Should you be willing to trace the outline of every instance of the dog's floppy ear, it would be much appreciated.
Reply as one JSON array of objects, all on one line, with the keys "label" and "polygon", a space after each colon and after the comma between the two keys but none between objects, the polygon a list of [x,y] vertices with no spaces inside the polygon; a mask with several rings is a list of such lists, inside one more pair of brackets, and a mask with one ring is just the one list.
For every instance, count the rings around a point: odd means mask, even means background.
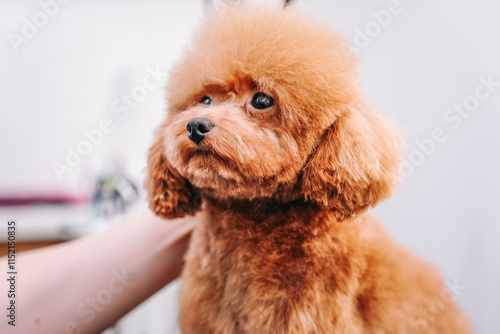
[{"label": "dog's floppy ear", "polygon": [[399,177],[401,143],[398,131],[387,121],[383,119],[363,104],[348,107],[325,132],[322,138],[303,170],[302,177],[302,191],[306,199],[314,201],[322,206],[335,211],[339,220],[347,219],[386,198],[391,194]]},{"label": "dog's floppy ear", "polygon": [[161,136],[157,135],[155,142],[150,149],[148,160],[148,173],[144,185],[147,192],[151,210],[157,215],[166,218],[178,218],[187,215],[193,215],[201,208],[201,197],[196,188],[180,175],[176,169],[172,166],[165,156],[164,145]]}]

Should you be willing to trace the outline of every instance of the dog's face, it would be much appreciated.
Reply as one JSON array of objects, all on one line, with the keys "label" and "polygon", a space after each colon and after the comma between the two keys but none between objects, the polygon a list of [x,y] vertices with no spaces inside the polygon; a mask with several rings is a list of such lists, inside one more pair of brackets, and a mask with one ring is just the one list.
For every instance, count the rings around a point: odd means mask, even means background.
[{"label": "dog's face", "polygon": [[288,184],[295,179],[308,154],[298,148],[303,146],[302,136],[295,136],[293,126],[284,118],[277,95],[272,91],[263,91],[250,76],[237,75],[221,85],[211,83],[201,87],[200,91],[189,98],[187,106],[179,112],[172,115],[163,134],[166,157],[182,176],[203,193],[219,198],[245,198],[268,197],[280,194],[275,192],[279,184]]},{"label": "dog's face", "polygon": [[156,141],[150,152],[148,177],[146,185],[154,212],[165,217],[175,217],[196,212],[200,205],[200,194],[223,200],[273,198],[284,202],[302,198],[334,210],[346,218],[389,195],[396,178],[398,149],[397,138],[387,125],[364,105],[358,87],[353,60],[342,39],[327,27],[293,9],[257,8],[241,7],[214,14],[205,21],[183,60],[174,68],[168,90],[169,115],[158,130]]}]

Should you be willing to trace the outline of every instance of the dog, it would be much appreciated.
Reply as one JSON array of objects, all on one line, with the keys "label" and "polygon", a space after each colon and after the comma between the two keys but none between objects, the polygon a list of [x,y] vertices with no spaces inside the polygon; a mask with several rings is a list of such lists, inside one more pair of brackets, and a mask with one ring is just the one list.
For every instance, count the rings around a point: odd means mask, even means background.
[{"label": "dog", "polygon": [[391,195],[398,181],[403,149],[398,129],[370,106],[360,89],[354,58],[343,38],[328,25],[292,6],[285,8],[241,5],[212,11],[202,23],[184,57],[174,66],[167,89],[168,115],[157,131],[148,158],[148,171],[145,183],[151,208],[159,217],[170,218],[197,215],[198,223],[193,232],[182,275],[183,281],[180,293],[180,328],[184,334],[225,333],[277,334],[286,333],[471,333],[468,322],[454,303],[437,270],[394,242],[366,210]]}]

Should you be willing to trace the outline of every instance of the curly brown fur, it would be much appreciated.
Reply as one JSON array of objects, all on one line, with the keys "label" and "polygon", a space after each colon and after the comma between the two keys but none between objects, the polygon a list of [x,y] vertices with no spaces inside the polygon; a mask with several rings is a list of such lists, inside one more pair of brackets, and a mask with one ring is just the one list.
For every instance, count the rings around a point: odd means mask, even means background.
[{"label": "curly brown fur", "polygon": [[[180,325],[183,333],[270,333],[470,333],[468,324],[447,293],[436,270],[393,242],[377,222],[363,212],[391,194],[397,181],[401,148],[397,131],[368,105],[359,87],[354,61],[342,38],[329,27],[293,8],[249,7],[239,6],[213,13],[203,22],[185,56],[174,68],[168,90],[169,115],[157,131],[156,140],[150,152],[147,188],[152,209],[162,217],[176,217],[201,211],[186,258],[181,295]],[[195,118],[208,118],[214,125],[199,143],[189,139],[186,125]],[[275,104],[263,110],[256,108],[250,101],[259,91],[275,99]],[[446,298],[437,316],[423,316],[435,298]],[[205,95],[212,100],[210,106],[199,103]]]}]

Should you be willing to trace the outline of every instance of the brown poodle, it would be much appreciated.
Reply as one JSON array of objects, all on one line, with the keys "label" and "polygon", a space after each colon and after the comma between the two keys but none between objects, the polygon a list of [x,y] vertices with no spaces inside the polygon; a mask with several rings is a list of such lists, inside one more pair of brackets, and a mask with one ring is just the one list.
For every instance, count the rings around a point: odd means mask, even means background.
[{"label": "brown poodle", "polygon": [[365,213],[366,209],[391,195],[397,181],[401,156],[400,139],[394,128],[368,105],[360,89],[353,58],[342,38],[329,27],[295,8],[249,7],[240,6],[214,12],[203,22],[185,56],[174,68],[168,90],[168,116],[158,130],[149,157],[149,172],[146,184],[152,208],[157,215],[168,218],[199,214],[182,276],[180,326],[185,334],[223,333],[277,334],[286,333],[471,333],[468,323],[456,306],[435,269],[392,241],[378,222]]}]

